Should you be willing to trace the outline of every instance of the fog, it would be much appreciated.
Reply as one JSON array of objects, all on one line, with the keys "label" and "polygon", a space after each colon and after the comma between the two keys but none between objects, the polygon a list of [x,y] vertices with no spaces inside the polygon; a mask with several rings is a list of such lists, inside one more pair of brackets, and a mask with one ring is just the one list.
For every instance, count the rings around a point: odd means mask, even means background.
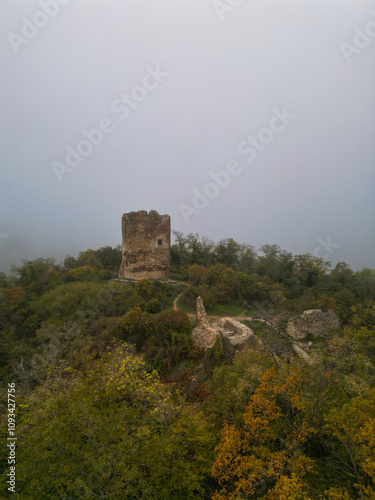
[{"label": "fog", "polygon": [[173,228],[184,233],[197,233],[217,241],[225,237],[256,246],[273,242],[296,254],[309,253],[327,258],[333,264],[344,260],[354,269],[375,266],[374,196],[375,132],[375,1],[315,0],[131,0],[125,1],[105,0],[1,0],[0,5],[1,33],[1,79],[0,270],[8,271],[10,265],[38,257],[54,257],[59,261],[86,249],[121,243],[121,216],[125,211],[154,210],[171,216]]}]

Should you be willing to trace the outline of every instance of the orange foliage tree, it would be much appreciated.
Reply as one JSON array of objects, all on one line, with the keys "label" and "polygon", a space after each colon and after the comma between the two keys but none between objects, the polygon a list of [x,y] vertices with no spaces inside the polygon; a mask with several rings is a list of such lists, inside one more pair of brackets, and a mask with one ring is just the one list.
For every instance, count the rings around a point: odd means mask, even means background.
[{"label": "orange foliage tree", "polygon": [[26,297],[26,293],[24,289],[20,286],[12,286],[14,287],[7,288],[4,290],[4,294],[8,303],[13,306],[16,306],[20,304],[25,301]]},{"label": "orange foliage tree", "polygon": [[260,385],[252,396],[243,416],[243,424],[241,428],[231,425],[224,425],[220,442],[216,449],[217,456],[212,469],[212,474],[218,481],[221,489],[213,495],[213,500],[232,500],[254,496],[270,499],[289,500],[308,500],[308,488],[304,480],[305,476],[314,472],[314,462],[304,452],[304,445],[315,430],[304,419],[304,411],[308,404],[302,397],[304,381],[299,371],[294,371],[281,378],[273,367],[265,372]]}]

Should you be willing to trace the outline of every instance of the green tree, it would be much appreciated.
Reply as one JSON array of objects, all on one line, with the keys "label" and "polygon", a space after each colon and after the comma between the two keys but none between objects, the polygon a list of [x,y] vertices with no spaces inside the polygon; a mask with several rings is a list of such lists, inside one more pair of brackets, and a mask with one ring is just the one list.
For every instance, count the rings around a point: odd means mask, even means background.
[{"label": "green tree", "polygon": [[[17,448],[17,492],[12,496],[17,499],[37,498],[50,499],[89,499],[96,498],[146,500],[158,500],[204,498],[213,447],[213,436],[205,418],[196,406],[188,406],[177,394],[172,395],[165,384],[160,383],[156,372],[148,373],[142,360],[120,345],[104,358],[93,363],[84,377],[74,372],[66,378],[56,379],[49,384],[35,391],[19,405],[17,432],[19,440]],[[6,494],[6,467],[3,474],[2,495]]]},{"label": "green tree", "polygon": [[78,257],[78,260],[79,266],[91,266],[91,267],[99,269],[103,267],[103,266],[100,260],[95,251],[91,249],[87,249],[86,251],[80,253]]},{"label": "green tree", "polygon": [[375,269],[369,269],[365,268],[355,274],[354,281],[355,281],[354,286],[354,290],[356,294],[362,301],[369,300],[375,300]]},{"label": "green tree", "polygon": [[173,231],[176,242],[171,248],[171,260],[173,265],[184,266],[191,264],[197,264],[207,266],[211,264],[213,260],[213,253],[214,243],[206,237],[200,238],[198,234],[189,233],[186,237],[183,233],[177,231]]},{"label": "green tree", "polygon": [[146,341],[152,331],[153,325],[152,316],[147,312],[142,311],[140,307],[134,307],[128,311],[120,321],[121,338],[126,339],[127,342],[131,342],[136,344],[139,349]]},{"label": "green tree", "polygon": [[114,248],[110,246],[106,246],[102,247],[95,251],[95,254],[98,258],[104,269],[110,270],[116,272],[118,272],[121,263],[122,257],[122,253],[121,246],[119,245]]},{"label": "green tree", "polygon": [[165,374],[179,362],[188,356],[192,349],[191,331],[191,327],[188,315],[184,311],[162,311],[154,320],[153,331],[147,343],[147,347],[146,356],[149,362],[158,369],[161,373]]},{"label": "green tree", "polygon": [[241,246],[231,238],[220,240],[215,247],[216,258],[219,263],[223,264],[228,267],[232,267],[234,269],[238,269],[240,256]]},{"label": "green tree", "polygon": [[254,247],[243,243],[240,247],[240,252],[239,256],[238,267],[239,271],[247,274],[251,274],[255,272],[255,269],[257,257],[257,253]]},{"label": "green tree", "polygon": [[95,268],[89,265],[84,265],[86,266],[80,266],[70,270],[67,273],[67,280],[70,281],[81,281],[86,280],[92,278],[96,275],[96,271]]},{"label": "green tree", "polygon": [[17,284],[25,288],[28,291],[40,295],[49,289],[52,283],[56,285],[56,279],[58,276],[55,272],[59,273],[61,269],[56,264],[54,258],[40,258],[29,261],[24,261],[23,266],[12,266],[11,271],[14,276],[15,276]]}]

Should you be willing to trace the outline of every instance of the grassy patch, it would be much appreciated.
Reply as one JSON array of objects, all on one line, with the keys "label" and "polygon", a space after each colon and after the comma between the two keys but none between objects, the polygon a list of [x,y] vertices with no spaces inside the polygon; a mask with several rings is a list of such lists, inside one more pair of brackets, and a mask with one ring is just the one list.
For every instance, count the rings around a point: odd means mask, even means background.
[{"label": "grassy patch", "polygon": [[237,316],[243,314],[247,314],[250,312],[248,311],[244,311],[244,309],[240,307],[232,305],[222,305],[218,304],[213,307],[207,310],[208,315],[225,316]]},{"label": "grassy patch", "polygon": [[177,303],[178,310],[184,311],[185,312],[189,314],[195,314],[196,310],[195,311],[195,306],[192,306],[185,303],[180,299]]}]

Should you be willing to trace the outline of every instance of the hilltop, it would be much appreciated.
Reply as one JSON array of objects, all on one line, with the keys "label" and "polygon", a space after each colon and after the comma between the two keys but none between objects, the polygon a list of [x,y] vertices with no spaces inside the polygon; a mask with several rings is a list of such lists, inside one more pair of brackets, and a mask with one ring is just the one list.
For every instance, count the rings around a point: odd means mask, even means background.
[{"label": "hilltop", "polygon": [[[215,244],[204,238],[176,233],[177,242],[171,248],[171,274],[159,280],[117,281],[122,250],[109,247],[81,252],[77,257],[67,256],[61,265],[50,259],[38,259],[13,268],[10,276],[0,275],[1,380],[4,391],[13,383],[16,391],[16,468],[17,488],[14,498],[55,498],[204,499],[259,498],[272,499],[328,499],[372,498],[375,494],[374,480],[375,444],[373,440],[375,420],[375,271],[367,269],[354,272],[343,262],[332,268],[323,259],[309,255],[294,256],[275,245],[264,245],[259,251],[230,239]],[[253,332],[252,340],[229,354],[219,334],[210,348],[202,349],[193,342],[197,296],[202,298],[210,328],[241,323]],[[309,332],[297,339],[287,322],[308,310],[334,311],[341,321],[333,328]],[[3,460],[2,494],[7,495],[6,478],[10,464]],[[3,397],[3,416],[8,411]],[[227,316],[233,323],[220,321]]]}]

